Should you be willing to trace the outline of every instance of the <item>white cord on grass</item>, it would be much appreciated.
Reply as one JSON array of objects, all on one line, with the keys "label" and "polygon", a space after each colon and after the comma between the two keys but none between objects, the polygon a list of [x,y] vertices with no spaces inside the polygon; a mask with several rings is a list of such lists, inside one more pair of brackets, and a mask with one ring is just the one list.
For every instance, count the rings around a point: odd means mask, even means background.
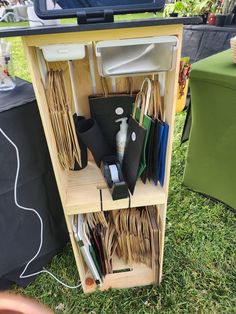
[{"label": "white cord on grass", "polygon": [[31,208],[25,207],[19,204],[17,198],[17,190],[18,182],[20,167],[20,160],[18,147],[16,145],[6,134],[0,127],[0,131],[2,134],[7,140],[15,149],[16,153],[17,164],[17,168],[16,173],[14,185],[14,197],[15,205],[19,208],[26,211],[30,211],[34,213],[38,218],[40,222],[40,244],[36,254],[30,260],[26,265],[20,276],[21,279],[29,278],[43,273],[47,273],[59,283],[65,287],[67,288],[74,289],[78,288],[82,285],[81,284],[74,286],[70,286],[64,283],[49,271],[45,270],[42,270],[28,275],[24,275],[27,270],[29,266],[38,256],[41,250],[43,243],[43,221],[40,215],[35,209]]},{"label": "white cord on grass", "polygon": [[22,18],[24,17],[19,16],[16,14],[12,12],[9,12],[5,14],[0,18],[0,22],[5,21],[6,18],[10,16],[12,16],[16,18],[16,19],[20,19],[22,21],[36,22],[35,23],[37,22],[42,24],[42,26],[46,25],[40,20],[35,21],[27,18]]}]

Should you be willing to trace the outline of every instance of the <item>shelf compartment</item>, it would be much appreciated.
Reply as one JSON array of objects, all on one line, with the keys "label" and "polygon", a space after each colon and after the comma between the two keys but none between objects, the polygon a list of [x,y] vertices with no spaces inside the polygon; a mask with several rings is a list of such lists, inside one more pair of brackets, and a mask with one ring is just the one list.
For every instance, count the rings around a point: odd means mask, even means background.
[{"label": "shelf compartment", "polygon": [[[129,262],[125,261],[122,257],[118,257],[116,253],[112,259],[112,265],[113,273],[105,275],[103,278],[103,282],[99,288],[97,288],[90,271],[87,265],[85,265],[83,274],[80,276],[84,291],[87,293],[93,292],[97,289],[102,291],[111,288],[128,288],[138,286],[144,286],[156,283],[161,280],[160,269],[161,271],[161,258],[163,243],[160,239],[164,224],[160,214],[161,208],[156,208],[156,214],[157,228],[152,229],[159,232],[159,241],[154,243],[158,246],[158,250],[153,250],[150,257],[152,266],[141,263],[133,262],[135,261]],[[151,229],[151,227],[149,224],[150,238],[151,248],[154,244]],[[136,242],[129,242],[131,246]],[[156,262],[158,258],[159,262],[158,266],[157,266]],[[155,259],[152,254],[156,254]],[[129,231],[126,235],[130,235]],[[79,250],[77,246],[77,253]],[[154,268],[158,267],[158,270]]]},{"label": "shelf compartment", "polygon": [[166,202],[166,195],[164,191],[160,186],[156,186],[148,181],[145,185],[139,178],[136,185],[134,194],[129,198],[113,201],[112,197],[101,172],[94,162],[89,162],[87,167],[80,171],[72,171],[68,172],[68,176],[66,192],[66,204],[65,208],[67,214],[71,215],[80,213],[93,212],[104,210],[111,210],[152,205],[163,204]]},{"label": "shelf compartment", "polygon": [[[127,264],[121,259],[115,256],[113,262],[113,268],[115,273],[111,274],[107,274],[104,279],[103,283],[99,290],[104,291],[110,288],[120,289],[123,288],[130,288],[140,286],[145,286],[153,284],[154,281],[153,276],[153,270],[149,267],[142,263],[138,264]],[[84,293],[90,293],[96,291],[96,286],[95,284],[91,286],[86,286],[85,282],[87,277],[92,277],[88,271],[83,281]],[[123,271],[123,270],[131,269],[127,271]]]}]

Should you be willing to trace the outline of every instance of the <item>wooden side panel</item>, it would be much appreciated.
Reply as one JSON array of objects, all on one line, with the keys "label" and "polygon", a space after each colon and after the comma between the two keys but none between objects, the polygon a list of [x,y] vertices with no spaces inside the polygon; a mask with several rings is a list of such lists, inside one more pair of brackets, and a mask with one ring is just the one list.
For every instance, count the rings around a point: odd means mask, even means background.
[{"label": "wooden side panel", "polygon": [[181,54],[182,44],[182,31],[178,35],[178,39],[179,41],[176,60],[176,66],[174,70],[170,72],[167,72],[166,78],[165,91],[164,103],[165,113],[166,122],[168,123],[169,127],[169,135],[167,147],[166,158],[166,166],[165,172],[164,191],[168,195],[169,188],[170,172],[171,163],[172,149],[173,136],[174,128],[174,124],[176,108],[177,92],[178,84],[179,70]]},{"label": "wooden side panel", "polygon": [[[182,43],[182,25],[181,30],[178,34],[179,45],[178,46],[176,61],[176,66],[174,70],[167,73],[166,77],[165,92],[164,102],[165,114],[165,119],[169,126],[169,135],[167,147],[166,158],[166,165],[165,174],[164,189],[165,195],[168,196],[169,190],[170,174],[171,164],[172,148],[174,128],[174,124],[176,108],[177,91],[178,85],[179,68],[181,55]],[[164,250],[165,231],[166,225],[167,203],[167,198],[166,201],[162,206],[158,206],[159,210],[161,230],[160,245],[160,282],[161,282],[163,270]]]},{"label": "wooden side panel", "polygon": [[160,228],[160,243],[159,241],[160,247],[159,245],[160,249],[159,254],[160,254],[159,258],[160,264],[160,281],[161,283],[163,273],[163,269],[164,251],[165,231],[166,223],[166,213],[167,205],[165,204],[161,204],[163,205],[157,206],[158,209],[159,219],[158,223]]}]

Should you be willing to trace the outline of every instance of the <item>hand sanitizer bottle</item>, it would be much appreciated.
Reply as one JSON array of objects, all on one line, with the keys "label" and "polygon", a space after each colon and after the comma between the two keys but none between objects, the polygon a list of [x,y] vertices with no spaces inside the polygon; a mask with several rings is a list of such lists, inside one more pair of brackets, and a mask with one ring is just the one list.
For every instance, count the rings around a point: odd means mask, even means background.
[{"label": "hand sanitizer bottle", "polygon": [[129,119],[127,118],[122,118],[115,121],[118,122],[116,123],[121,122],[120,127],[120,131],[117,133],[116,138],[117,156],[117,157],[121,164],[122,164],[124,153],[126,142],[128,126],[127,120]]}]

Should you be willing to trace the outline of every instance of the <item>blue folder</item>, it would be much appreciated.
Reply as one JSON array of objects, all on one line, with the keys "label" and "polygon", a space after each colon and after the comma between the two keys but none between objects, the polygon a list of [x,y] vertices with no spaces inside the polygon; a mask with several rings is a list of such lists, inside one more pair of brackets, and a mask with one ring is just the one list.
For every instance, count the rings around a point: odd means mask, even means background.
[{"label": "blue folder", "polygon": [[158,169],[159,167],[158,175],[159,181],[162,187],[164,185],[165,171],[166,154],[168,138],[169,130],[169,125],[164,122],[162,122],[161,127],[163,129],[160,135],[160,143],[159,158],[159,162]]}]

